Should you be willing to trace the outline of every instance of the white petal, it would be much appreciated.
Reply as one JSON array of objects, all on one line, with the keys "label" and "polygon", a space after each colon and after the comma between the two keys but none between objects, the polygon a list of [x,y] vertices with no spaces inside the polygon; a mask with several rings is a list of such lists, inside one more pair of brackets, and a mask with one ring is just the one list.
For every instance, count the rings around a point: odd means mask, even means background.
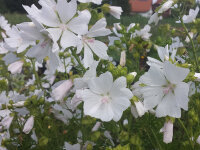
[{"label": "white petal", "polygon": [[184,80],[187,76],[190,71],[190,70],[185,68],[177,67],[173,64],[172,64],[168,61],[167,60],[164,64],[164,69],[166,77],[170,82],[175,84],[180,82]]},{"label": "white petal", "polygon": [[176,118],[180,118],[181,116],[181,110],[177,105],[176,101],[176,97],[174,96],[172,92],[171,92],[166,95],[164,97],[162,101],[158,106],[156,109],[156,116],[159,117],[164,117],[168,116]]},{"label": "white petal", "polygon": [[112,100],[111,104],[114,115],[113,118],[114,121],[119,121],[123,113],[123,111],[125,111],[130,105],[131,104],[129,100],[125,98],[116,98],[112,99]]},{"label": "white petal", "polygon": [[111,32],[108,28],[107,30],[106,27],[107,23],[105,18],[101,18],[103,19],[98,20],[92,27],[87,34],[88,37],[95,37],[102,36],[106,36],[112,33]]},{"label": "white petal", "polygon": [[136,117],[136,120],[139,116],[135,106],[132,105],[131,108],[131,112],[135,119]]},{"label": "white petal", "polygon": [[135,102],[136,109],[138,113],[139,116],[141,117],[145,114],[146,110],[143,104],[139,101],[137,102]]},{"label": "white petal", "polygon": [[52,38],[53,41],[56,42],[58,41],[61,35],[62,31],[60,28],[50,28],[46,29],[49,33]]},{"label": "white petal", "polygon": [[90,80],[88,84],[90,89],[95,93],[100,94],[107,94],[110,90],[112,86],[113,82],[113,78],[111,73],[110,72],[106,72],[106,73],[100,75],[100,76]]},{"label": "white petal", "polygon": [[94,61],[93,54],[89,47],[86,45],[84,45],[84,57],[83,61],[84,63],[84,67],[87,68],[91,66]]},{"label": "white petal", "polygon": [[141,75],[140,82],[145,84],[147,85],[154,86],[159,86],[166,85],[167,82],[164,75],[162,70],[160,68],[153,66],[151,66],[148,72],[146,72],[142,77]]},{"label": "white petal", "polygon": [[164,62],[165,61],[165,57],[166,57],[170,58],[169,57],[168,45],[165,46],[167,47],[161,47],[157,46],[158,56],[159,54],[160,59]]},{"label": "white petal", "polygon": [[92,50],[99,58],[107,60],[108,58],[107,52],[108,48],[107,45],[100,41],[94,40],[93,42],[89,42],[87,43]]},{"label": "white petal", "polygon": [[126,79],[125,77],[121,77],[117,79],[114,81],[114,82],[110,92],[111,97],[116,97],[114,98],[121,97],[125,97],[129,99],[133,96],[132,92],[127,88],[125,87],[127,86]]},{"label": "white petal", "polygon": [[63,49],[67,48],[68,47],[74,46],[75,48],[78,44],[80,39],[73,33],[67,30],[66,29],[63,33],[62,37],[61,38],[60,43]]},{"label": "white petal", "polygon": [[62,23],[67,23],[76,13],[77,8],[77,4],[76,0],[73,0],[68,3],[66,0],[59,0],[57,1],[56,10],[57,10],[60,17],[62,21]]},{"label": "white petal", "polygon": [[189,85],[186,83],[182,82],[178,84],[177,84],[174,90],[174,92],[176,99],[177,105],[185,110],[188,110],[188,104],[189,100],[188,96],[189,90]]},{"label": "white petal", "polygon": [[162,87],[144,87],[140,89],[141,93],[143,93],[144,100],[144,104],[145,108],[149,110],[152,109],[160,103],[163,97],[164,96]]},{"label": "white petal", "polygon": [[87,10],[85,10],[81,12],[80,13],[78,17],[76,17],[70,21],[67,25],[70,30],[80,35],[83,35],[87,33],[88,31],[88,25],[91,18],[91,15],[89,11]]},{"label": "white petal", "polygon": [[25,54],[29,57],[32,58],[36,58],[39,63],[42,63],[42,61],[47,55],[48,57],[48,53],[49,49],[51,52],[50,45],[49,43],[48,45],[48,41],[41,41],[40,43],[35,46],[34,46],[28,50],[29,51]]},{"label": "white petal", "polygon": [[163,68],[163,63],[160,61],[156,59],[149,57],[146,58],[148,59],[147,63],[150,67],[154,65],[154,66],[159,68]]},{"label": "white petal", "polygon": [[112,108],[111,108],[109,104],[105,103],[102,103],[101,100],[103,97],[101,97],[101,96],[94,93],[89,90],[88,91],[87,89],[83,91],[84,108],[84,113],[87,115],[89,115],[93,117],[101,119],[103,121],[108,121],[112,120],[113,116]]}]

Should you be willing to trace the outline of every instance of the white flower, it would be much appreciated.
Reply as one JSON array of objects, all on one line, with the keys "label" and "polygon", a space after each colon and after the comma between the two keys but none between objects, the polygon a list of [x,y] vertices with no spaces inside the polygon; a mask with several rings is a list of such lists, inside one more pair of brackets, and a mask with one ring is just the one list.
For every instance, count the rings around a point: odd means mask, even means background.
[{"label": "white flower", "polygon": [[9,129],[11,124],[14,117],[13,117],[9,115],[7,116],[2,120],[0,124],[6,129]]},{"label": "white flower", "polygon": [[199,145],[200,143],[200,137],[199,135],[196,141]]},{"label": "white flower", "polygon": [[120,64],[123,68],[126,64],[126,51],[122,51],[121,54],[120,60]]},{"label": "white flower", "polygon": [[24,126],[23,131],[25,134],[29,134],[32,129],[34,125],[34,117],[32,116],[30,117],[29,117]]},{"label": "white flower", "polygon": [[163,69],[153,66],[150,67],[149,71],[142,76],[140,78],[139,82],[145,85],[141,87],[140,92],[142,93],[144,100],[144,104],[145,108],[149,110],[155,108],[157,105],[156,111],[156,115],[157,117],[161,117],[170,116],[176,118],[180,118],[181,116],[181,108],[185,110],[188,110],[188,100],[189,86],[186,82],[181,82],[185,79],[189,72],[189,69],[188,69],[177,67],[173,64],[172,65],[169,61],[165,61],[163,65]]},{"label": "white flower", "polygon": [[10,30],[6,31],[6,33],[8,36],[8,37],[4,39],[6,44],[9,46],[9,50],[12,51],[17,51],[17,53],[21,53],[22,52],[31,45],[34,45],[35,43],[35,39],[33,39],[29,36],[31,35],[25,34],[19,30],[16,26],[12,26],[12,28]]},{"label": "white flower", "polygon": [[102,18],[93,25],[87,33],[81,36],[80,35],[81,42],[78,46],[77,50],[78,49],[77,53],[80,53],[83,47],[84,49],[84,57],[83,62],[85,67],[87,68],[92,65],[92,64],[94,60],[92,50],[99,58],[104,59],[108,59],[107,50],[108,48],[106,44],[100,41],[96,40],[95,41],[95,37],[106,36],[110,34],[111,32],[110,30],[105,28],[107,24],[107,23],[105,18]]},{"label": "white flower", "polygon": [[161,7],[158,11],[158,13],[162,13],[166,11],[171,8],[174,2],[173,0],[167,0]]},{"label": "white flower", "polygon": [[0,28],[6,31],[9,30],[10,30],[10,24],[8,24],[8,22],[5,18],[5,17],[0,15]]},{"label": "white flower", "polygon": [[164,127],[159,131],[162,132],[164,133],[163,139],[163,142],[167,144],[172,142],[173,136],[173,123],[170,121],[166,122],[165,121]]},{"label": "white flower", "polygon": [[66,81],[61,81],[55,84],[56,85],[53,85],[57,87],[53,89],[52,92],[52,96],[56,101],[60,100],[64,100],[63,99],[67,94],[69,90],[70,90],[73,85],[72,81],[70,80],[64,80]]},{"label": "white flower", "polygon": [[132,96],[132,92],[128,89],[126,87],[126,79],[125,77],[121,77],[117,79],[116,79],[113,84],[113,78],[111,73],[110,72],[106,72],[106,73],[100,75],[100,76],[90,80],[88,86],[89,84],[89,89],[85,89],[83,92],[84,109],[84,113],[91,116],[102,120],[103,121],[111,121],[112,119],[117,122],[121,118],[123,111],[127,109],[130,105],[130,101],[129,100]]},{"label": "white flower", "polygon": [[115,6],[109,6],[110,10],[109,11],[111,15],[118,19],[120,19],[121,14],[123,11],[121,7]]},{"label": "white flower", "polygon": [[[182,17],[183,23],[189,23],[193,22],[196,18],[198,14],[199,10],[199,9],[198,5],[194,11],[194,9],[190,9],[189,11],[189,15],[185,15]],[[179,21],[176,21],[176,23],[181,23],[180,19]]]},{"label": "white flower", "polygon": [[81,148],[80,144],[79,143],[72,145],[67,142],[63,143],[65,144],[64,147],[65,150],[80,150]]},{"label": "white flower", "polygon": [[151,29],[152,28],[148,25],[145,25],[145,27],[139,31],[137,29],[133,35],[133,37],[139,36],[140,37],[144,40],[149,40],[149,38],[150,38],[152,34],[150,33],[149,33]]},{"label": "white flower", "polygon": [[90,20],[91,16],[90,11],[86,10],[80,12],[76,18],[75,16],[77,13],[77,1],[75,0],[68,2],[65,0],[58,0],[56,5],[55,8],[51,8],[53,7],[48,5],[43,4],[41,10],[40,10],[34,5],[33,4],[31,8],[27,6],[24,6],[24,7],[31,17],[35,19],[39,22],[49,27],[50,28],[46,29],[50,34],[53,39],[54,42],[57,42],[60,38],[60,44],[62,48],[66,48],[72,46],[77,46],[79,42],[79,38],[78,38],[77,34],[82,35],[86,33],[88,29],[88,24]]},{"label": "white flower", "polygon": [[156,46],[159,57],[161,60],[161,61],[158,60],[150,57],[146,57],[148,58],[147,64],[150,66],[154,66],[153,65],[160,68],[163,68],[163,62],[164,62],[170,58],[174,61],[175,61],[175,57],[177,50],[178,49],[173,49],[172,52],[171,56],[169,56],[169,52],[168,45],[167,45],[164,47]]},{"label": "white flower", "polygon": [[99,62],[98,61],[94,61],[87,71],[86,72],[82,78],[75,78],[74,81],[74,88],[75,90],[87,88],[88,86],[88,81],[91,80],[91,79],[96,77],[96,69],[98,65]]},{"label": "white flower", "polygon": [[59,60],[57,52],[59,49],[57,43],[53,42],[53,41],[49,35],[49,34],[41,24],[34,19],[29,16],[29,18],[34,22],[27,22],[19,24],[17,26],[24,35],[30,35],[29,36],[29,37],[35,41],[39,41],[38,43],[34,45],[27,51],[26,56],[30,57],[31,58],[36,58],[37,62],[41,64],[42,64],[44,58],[47,57],[49,58],[49,70],[51,70],[51,72],[55,72],[56,69],[59,64]]},{"label": "white flower", "polygon": [[102,0],[78,0],[79,2],[84,3],[90,3],[90,2],[100,5],[102,2]]},{"label": "white flower", "polygon": [[[189,35],[192,39],[194,37],[194,33],[193,32],[189,32]],[[186,43],[189,43],[190,41],[189,37],[187,36],[185,40]]]},{"label": "white flower", "polygon": [[17,61],[13,63],[8,66],[8,71],[9,71],[13,74],[21,73],[24,62],[20,60],[21,61]]},{"label": "white flower", "polygon": [[156,23],[154,24],[157,25],[160,19],[161,21],[162,17],[161,15],[160,17],[156,11],[150,18],[148,22],[148,24]]},{"label": "white flower", "polygon": [[55,118],[62,121],[66,124],[68,123],[68,119],[71,119],[73,116],[71,112],[69,111],[67,107],[64,106],[66,105],[60,105],[56,104],[51,108],[53,108],[52,112],[54,113]]}]

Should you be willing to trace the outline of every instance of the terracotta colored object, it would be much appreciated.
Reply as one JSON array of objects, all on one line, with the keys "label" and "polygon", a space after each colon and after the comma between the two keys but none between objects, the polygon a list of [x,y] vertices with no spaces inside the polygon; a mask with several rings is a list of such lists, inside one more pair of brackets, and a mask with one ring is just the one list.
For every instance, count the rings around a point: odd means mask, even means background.
[{"label": "terracotta colored object", "polygon": [[131,11],[134,12],[145,12],[149,11],[152,7],[152,0],[129,0],[129,2],[131,6]]}]

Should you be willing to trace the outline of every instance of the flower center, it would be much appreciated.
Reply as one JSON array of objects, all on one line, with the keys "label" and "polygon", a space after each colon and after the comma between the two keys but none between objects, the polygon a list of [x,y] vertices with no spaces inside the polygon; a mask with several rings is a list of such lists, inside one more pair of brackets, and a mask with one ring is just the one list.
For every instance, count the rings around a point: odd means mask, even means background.
[{"label": "flower center", "polygon": [[169,93],[170,91],[174,92],[173,91],[175,87],[175,85],[170,83],[171,84],[169,84],[165,87],[164,87],[163,91],[165,95]]},{"label": "flower center", "polygon": [[83,36],[83,41],[86,42],[90,43],[94,43],[95,39],[94,38],[90,38],[85,36]]},{"label": "flower center", "polygon": [[67,29],[67,25],[65,24],[60,24],[59,28],[60,26],[60,29],[64,30],[63,31]]},{"label": "flower center", "polygon": [[47,41],[42,42],[41,47],[44,48],[46,47],[49,42],[49,40],[45,40]]},{"label": "flower center", "polygon": [[101,100],[102,103],[108,103],[110,100],[111,99],[107,96],[104,96]]}]

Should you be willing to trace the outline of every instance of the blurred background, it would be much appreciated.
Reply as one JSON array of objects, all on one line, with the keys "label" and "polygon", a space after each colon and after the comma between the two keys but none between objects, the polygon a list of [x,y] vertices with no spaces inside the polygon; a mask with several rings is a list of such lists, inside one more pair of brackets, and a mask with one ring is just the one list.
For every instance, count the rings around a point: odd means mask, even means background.
[{"label": "blurred background", "polygon": [[[23,10],[22,3],[23,5],[27,5],[31,6],[29,5],[34,4],[38,6],[39,6],[38,4],[38,0],[0,0],[0,13],[25,13],[24,8]],[[129,5],[128,1],[130,0],[103,0],[104,3],[111,3],[122,7],[125,8],[125,12],[128,12],[127,8],[129,8]]]}]

